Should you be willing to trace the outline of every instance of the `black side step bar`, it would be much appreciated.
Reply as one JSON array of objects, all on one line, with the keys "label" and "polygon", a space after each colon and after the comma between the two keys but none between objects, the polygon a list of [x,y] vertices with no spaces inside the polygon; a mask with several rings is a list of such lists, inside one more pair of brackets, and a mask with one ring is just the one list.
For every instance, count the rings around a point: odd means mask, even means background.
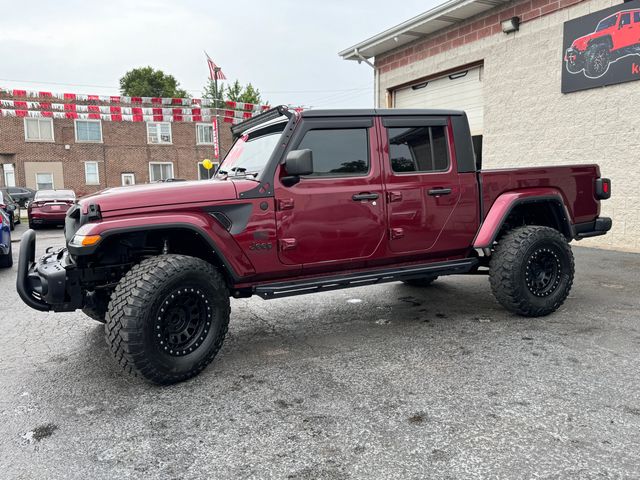
[{"label": "black side step bar", "polygon": [[270,299],[316,292],[368,285],[421,277],[427,275],[443,275],[467,273],[479,264],[478,258],[465,259],[388,269],[320,277],[310,279],[266,284],[254,287],[254,293],[264,299]]}]

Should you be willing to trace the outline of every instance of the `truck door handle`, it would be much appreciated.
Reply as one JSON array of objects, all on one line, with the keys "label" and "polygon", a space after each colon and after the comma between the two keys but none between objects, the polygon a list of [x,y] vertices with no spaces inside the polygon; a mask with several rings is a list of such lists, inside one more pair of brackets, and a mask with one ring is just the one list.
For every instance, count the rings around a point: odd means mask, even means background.
[{"label": "truck door handle", "polygon": [[434,188],[436,189],[432,189],[428,190],[428,195],[432,196],[436,196],[445,195],[451,194],[452,190],[451,188]]},{"label": "truck door handle", "polygon": [[380,196],[376,193],[361,193],[359,194],[355,194],[352,196],[352,200],[357,201],[372,200],[376,200]]}]

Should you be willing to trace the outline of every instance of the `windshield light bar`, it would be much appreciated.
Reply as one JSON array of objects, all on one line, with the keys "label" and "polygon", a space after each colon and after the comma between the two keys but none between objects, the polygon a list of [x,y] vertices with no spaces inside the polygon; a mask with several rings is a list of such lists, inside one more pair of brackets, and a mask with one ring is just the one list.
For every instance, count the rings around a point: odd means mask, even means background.
[{"label": "windshield light bar", "polygon": [[264,112],[238,124],[231,127],[231,130],[234,138],[238,138],[240,136],[246,131],[265,122],[275,119],[282,116],[287,116],[285,117],[290,118],[294,115],[286,106],[280,105]]}]

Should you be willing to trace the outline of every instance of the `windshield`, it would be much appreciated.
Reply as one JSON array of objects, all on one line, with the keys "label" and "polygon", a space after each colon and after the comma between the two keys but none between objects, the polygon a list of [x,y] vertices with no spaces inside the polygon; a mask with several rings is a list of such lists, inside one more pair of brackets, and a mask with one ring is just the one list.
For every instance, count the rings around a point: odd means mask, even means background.
[{"label": "windshield", "polygon": [[75,200],[75,193],[70,190],[41,190],[36,192],[34,199],[39,201],[48,200]]},{"label": "windshield", "polygon": [[596,29],[596,32],[598,32],[616,25],[617,15],[614,15],[609,17],[602,20],[598,25]]},{"label": "windshield", "polygon": [[231,177],[239,175],[251,175],[256,176],[262,171],[276,146],[287,123],[278,123],[255,131],[241,137],[236,141],[220,166],[216,174],[217,178],[230,176]]}]

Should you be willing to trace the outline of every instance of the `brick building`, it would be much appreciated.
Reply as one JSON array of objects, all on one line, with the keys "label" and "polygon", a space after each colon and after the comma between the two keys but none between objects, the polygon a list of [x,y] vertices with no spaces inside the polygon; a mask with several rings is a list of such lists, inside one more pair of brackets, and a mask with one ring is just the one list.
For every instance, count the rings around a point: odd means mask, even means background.
[{"label": "brick building", "polygon": [[[0,185],[24,186],[36,189],[63,188],[73,189],[79,196],[108,187],[154,182],[168,178],[196,179],[206,178],[207,172],[200,164],[205,158],[214,159],[212,126],[210,122],[142,122],[44,118],[0,117]],[[223,123],[220,130],[221,154],[225,153],[232,143],[229,123]]]},{"label": "brick building", "polygon": [[[340,52],[344,59],[370,63],[374,68],[375,101],[377,106],[405,108],[452,108],[465,110],[469,117],[476,153],[481,156],[484,168],[591,163],[599,163],[602,175],[613,179],[613,196],[602,204],[602,214],[613,218],[613,229],[607,235],[583,241],[581,245],[640,251],[640,172],[638,165],[640,146],[640,117],[632,106],[640,104],[640,81],[640,43],[636,43],[621,56],[609,42],[601,49],[602,33],[610,30],[616,44],[624,32],[636,32],[635,42],[640,42],[640,3],[605,0],[451,0]],[[606,55],[608,71],[597,75],[579,68],[569,69],[566,53],[573,40],[590,34],[584,42],[587,56]],[[584,89],[575,92],[565,86],[567,82],[582,82]],[[583,24],[580,34],[571,34]],[[619,84],[616,76],[627,76]]]}]

